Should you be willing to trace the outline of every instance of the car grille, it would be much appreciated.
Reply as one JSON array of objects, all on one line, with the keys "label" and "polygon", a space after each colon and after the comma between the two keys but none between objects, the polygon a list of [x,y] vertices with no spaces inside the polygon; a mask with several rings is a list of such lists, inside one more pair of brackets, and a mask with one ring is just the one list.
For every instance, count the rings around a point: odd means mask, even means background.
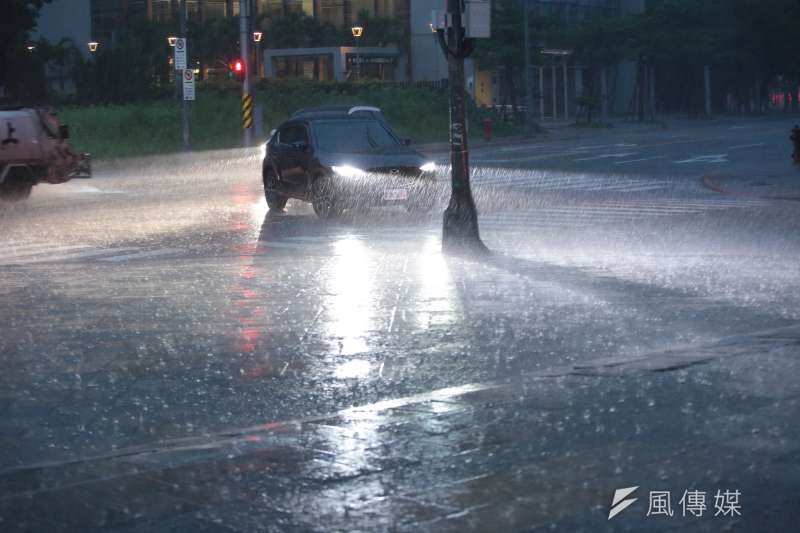
[{"label": "car grille", "polygon": [[367,171],[369,172],[400,177],[419,177],[421,173],[421,169],[415,167],[400,166],[402,167],[388,167],[372,168]]}]

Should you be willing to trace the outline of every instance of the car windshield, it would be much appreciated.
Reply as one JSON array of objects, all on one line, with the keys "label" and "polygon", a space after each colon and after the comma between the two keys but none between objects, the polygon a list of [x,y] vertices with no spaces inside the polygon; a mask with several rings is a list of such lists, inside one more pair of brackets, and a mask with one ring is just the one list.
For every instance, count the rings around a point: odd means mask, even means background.
[{"label": "car windshield", "polygon": [[314,130],[319,148],[325,151],[334,152],[361,152],[378,150],[399,145],[397,139],[381,124],[377,121],[372,120],[366,121],[343,120],[321,122],[314,125]]}]

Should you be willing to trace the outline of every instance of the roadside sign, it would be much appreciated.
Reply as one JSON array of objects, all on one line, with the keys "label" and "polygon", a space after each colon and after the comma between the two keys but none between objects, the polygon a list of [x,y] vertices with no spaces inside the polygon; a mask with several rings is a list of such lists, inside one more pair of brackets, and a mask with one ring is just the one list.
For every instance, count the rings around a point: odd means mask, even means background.
[{"label": "roadside sign", "polygon": [[491,5],[489,0],[466,0],[464,17],[465,34],[466,38],[491,38]]},{"label": "roadside sign", "polygon": [[195,101],[195,77],[194,70],[190,69],[183,69],[183,99],[189,101]]},{"label": "roadside sign", "polygon": [[186,38],[178,38],[175,43],[174,50],[175,57],[174,58],[174,65],[176,70],[185,70],[187,67],[187,61]]}]

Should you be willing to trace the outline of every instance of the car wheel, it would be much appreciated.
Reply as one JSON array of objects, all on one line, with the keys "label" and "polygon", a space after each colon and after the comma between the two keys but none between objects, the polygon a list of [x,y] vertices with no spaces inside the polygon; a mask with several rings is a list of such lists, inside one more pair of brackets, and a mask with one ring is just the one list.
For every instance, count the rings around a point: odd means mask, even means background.
[{"label": "car wheel", "polygon": [[0,200],[11,202],[21,201],[27,199],[31,194],[33,185],[29,179],[13,176],[8,176],[4,182],[0,186]]},{"label": "car wheel", "polygon": [[270,167],[264,171],[264,176],[263,180],[264,184],[265,198],[270,211],[282,211],[288,201],[288,197],[278,192],[278,186],[277,177],[274,171]]},{"label": "car wheel", "polygon": [[323,219],[330,219],[339,216],[343,210],[338,204],[336,200],[335,193],[332,180],[328,177],[319,177],[314,182],[312,188],[312,206],[317,216]]}]

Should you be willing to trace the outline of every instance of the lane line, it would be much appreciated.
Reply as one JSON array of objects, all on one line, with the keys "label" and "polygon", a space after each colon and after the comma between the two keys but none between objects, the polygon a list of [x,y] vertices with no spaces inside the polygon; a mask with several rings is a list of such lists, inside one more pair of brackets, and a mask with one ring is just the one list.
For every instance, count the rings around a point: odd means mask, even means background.
[{"label": "lane line", "polygon": [[639,162],[649,161],[653,160],[662,159],[666,157],[667,156],[661,156],[649,157],[630,160],[618,162],[615,162],[614,165],[621,165]]},{"label": "lane line", "polygon": [[581,162],[598,160],[602,159],[621,158],[633,156],[638,154],[635,152],[627,152],[629,153],[608,154],[604,154],[597,156],[590,157],[584,158],[573,159],[574,162]]},{"label": "lane line", "polygon": [[748,144],[744,145],[738,145],[729,147],[728,149],[731,150],[743,149],[748,148],[765,146],[766,143],[761,142],[763,143]]},{"label": "lane line", "polygon": [[157,250],[147,251],[130,254],[112,256],[112,257],[101,258],[100,261],[115,262],[122,262],[132,260],[156,257],[167,255],[173,255],[181,252],[184,250],[171,248],[166,248]]},{"label": "lane line", "polygon": [[137,251],[141,249],[137,247],[120,247],[122,248],[106,249],[96,249],[83,252],[70,253],[57,256],[52,256],[44,258],[30,260],[26,260],[22,262],[18,262],[4,263],[3,266],[14,265],[23,265],[44,263],[70,261],[99,256],[113,254],[126,251]]}]

